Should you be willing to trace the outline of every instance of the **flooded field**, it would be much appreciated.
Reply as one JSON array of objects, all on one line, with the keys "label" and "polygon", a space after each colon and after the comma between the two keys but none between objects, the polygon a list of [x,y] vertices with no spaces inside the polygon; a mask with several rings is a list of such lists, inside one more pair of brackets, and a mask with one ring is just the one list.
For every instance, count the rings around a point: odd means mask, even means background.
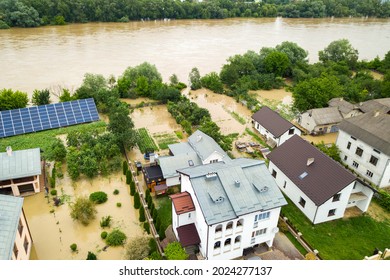
[{"label": "flooded field", "polygon": [[273,100],[282,102],[282,104],[287,105],[292,105],[293,102],[292,93],[287,91],[284,88],[282,89],[265,90],[251,91],[251,93],[255,93],[259,98],[259,101],[266,100]]},{"label": "flooded field", "polygon": [[323,142],[326,144],[331,144],[336,142],[338,133],[330,133],[326,134],[317,136],[308,135],[304,135],[301,137],[310,142],[313,142],[314,144],[318,144],[322,142]]},{"label": "flooded field", "polygon": [[[124,247],[110,247],[103,249],[106,245],[99,235],[104,230],[108,232],[117,227],[126,234],[129,240],[136,236],[142,235],[143,231],[139,225],[138,218],[138,211],[134,210],[132,199],[129,193],[129,188],[124,181],[125,177],[121,173],[117,173],[106,177],[99,177],[93,180],[81,179],[74,183],[69,178],[65,173],[64,179],[57,179],[57,184],[56,189],[59,195],[65,197],[66,203],[57,207],[53,205],[52,195],[47,198],[43,192],[32,196],[26,197],[24,203],[24,210],[28,221],[34,244],[34,249],[30,259],[49,260],[64,260],[69,259],[82,260],[87,258],[88,251],[95,253],[98,259],[107,260],[119,260],[123,258],[124,251]],[[107,193],[108,197],[107,202],[96,206],[97,213],[96,218],[87,226],[72,220],[68,203],[75,200],[77,196],[87,196],[94,191],[103,191]],[[102,229],[100,225],[101,218],[108,215],[112,216],[111,228]],[[78,246],[78,252],[73,253],[69,246],[75,242]],[[114,196],[113,192],[115,189],[119,189],[119,194]],[[121,202],[121,207],[117,207],[117,202]]]}]

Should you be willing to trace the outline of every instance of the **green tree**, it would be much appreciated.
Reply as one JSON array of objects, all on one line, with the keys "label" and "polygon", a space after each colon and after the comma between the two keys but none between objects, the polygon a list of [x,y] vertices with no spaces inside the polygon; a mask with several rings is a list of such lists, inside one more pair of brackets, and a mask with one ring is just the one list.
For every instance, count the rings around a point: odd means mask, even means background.
[{"label": "green tree", "polygon": [[145,220],[145,211],[142,205],[141,205],[139,209],[139,220],[140,222],[144,222]]},{"label": "green tree", "polygon": [[142,260],[148,257],[150,251],[149,242],[149,238],[146,236],[138,236],[140,237],[135,237],[128,242],[125,248],[125,259],[132,260]]},{"label": "green tree", "polygon": [[181,245],[179,242],[175,241],[176,242],[169,243],[166,247],[164,251],[165,255],[168,260],[186,260],[188,259],[188,255],[185,250]]},{"label": "green tree", "polygon": [[128,107],[124,105],[120,105],[112,109],[109,115],[109,122],[108,129],[114,136],[118,145],[122,149],[126,148],[130,149],[135,146],[136,142],[136,134],[134,130],[134,125],[129,115],[129,111]]},{"label": "green tree", "polygon": [[330,146],[326,145],[322,140],[321,143],[315,145],[317,148],[330,157],[334,160],[337,161],[341,163],[340,151],[337,146],[337,145],[333,143]]},{"label": "green tree", "polygon": [[134,181],[131,181],[130,184],[130,195],[133,196],[135,195],[136,191],[135,185]]},{"label": "green tree", "polygon": [[89,251],[88,252],[86,260],[97,260],[97,258],[96,254],[93,253]]},{"label": "green tree", "polygon": [[275,47],[276,50],[285,54],[286,54],[289,60],[293,65],[299,63],[306,63],[308,62],[307,55],[308,57],[308,52],[302,48],[297,44],[294,42],[285,41]]},{"label": "green tree", "polygon": [[212,72],[208,74],[201,78],[201,82],[202,86],[211,90],[217,93],[223,93],[223,85],[219,76],[216,72]]},{"label": "green tree", "polygon": [[118,246],[123,245],[127,237],[122,231],[118,229],[114,229],[113,231],[108,234],[105,240],[108,246]]},{"label": "green tree", "polygon": [[294,107],[302,112],[314,108],[321,108],[326,106],[329,100],[335,97],[342,96],[343,92],[343,88],[340,84],[339,80],[335,76],[323,75],[324,76],[303,81],[298,83],[293,89]]},{"label": "green tree", "polygon": [[65,102],[74,100],[74,98],[71,94],[69,90],[64,88],[62,91],[62,93],[59,97],[59,101],[61,102]]},{"label": "green tree", "polygon": [[132,175],[130,170],[127,170],[126,173],[126,184],[130,184],[132,181]]},{"label": "green tree", "polygon": [[123,168],[122,172],[123,170],[123,175],[127,175],[126,174],[129,169],[128,170],[128,165],[126,160],[124,160],[122,164],[122,170]]},{"label": "green tree", "polygon": [[95,208],[95,204],[86,197],[79,197],[77,198],[76,198],[75,202],[70,204],[70,208],[71,210],[70,215],[73,220],[76,220],[80,222],[84,225],[88,225],[95,217],[97,212]]},{"label": "green tree", "polygon": [[264,61],[264,65],[265,69],[267,72],[275,74],[277,76],[283,77],[285,75],[286,71],[290,66],[290,62],[288,56],[284,53],[277,51],[272,51],[265,57]]},{"label": "green tree", "polygon": [[67,151],[64,144],[63,143],[60,139],[55,139],[55,140],[51,145],[49,149],[45,151],[46,157],[48,160],[55,161],[59,161],[61,162],[65,160],[67,153]]},{"label": "green tree", "polygon": [[324,50],[319,51],[319,60],[324,63],[331,61],[338,63],[341,62],[346,62],[351,68],[355,68],[358,58],[358,50],[353,48],[349,41],[346,39],[342,39],[331,42]]},{"label": "green tree", "polygon": [[55,16],[53,22],[54,25],[65,25],[66,23],[65,18],[61,15],[57,15],[59,16]]},{"label": "green tree", "polygon": [[83,82],[81,86],[77,89],[75,94],[78,100],[79,99],[92,98],[90,97],[96,98],[98,92],[105,89],[108,89],[108,84],[106,80],[103,75],[97,74],[86,73],[84,76]]},{"label": "green tree", "polygon": [[134,207],[135,209],[139,209],[141,206],[140,197],[138,192],[135,192],[134,195]]},{"label": "green tree", "polygon": [[47,89],[43,89],[45,90],[34,90],[31,102],[33,103],[31,104],[37,105],[35,106],[50,104],[50,91]]},{"label": "green tree", "polygon": [[80,172],[79,167],[81,163],[80,160],[80,152],[74,147],[70,147],[68,150],[67,156],[66,157],[68,174],[72,180],[76,180],[79,178],[80,174]]},{"label": "green tree", "polygon": [[99,165],[95,157],[92,156],[94,155],[83,155],[81,159],[80,172],[81,172],[87,176],[88,178],[92,178],[97,176],[99,171]]},{"label": "green tree", "polygon": [[196,90],[201,88],[201,77],[198,68],[194,67],[189,74],[190,86],[192,90]]},{"label": "green tree", "polygon": [[5,110],[10,110],[15,109],[24,108],[28,105],[28,100],[27,93],[26,93],[19,91],[14,91],[10,89],[4,89],[0,90],[0,111]]}]

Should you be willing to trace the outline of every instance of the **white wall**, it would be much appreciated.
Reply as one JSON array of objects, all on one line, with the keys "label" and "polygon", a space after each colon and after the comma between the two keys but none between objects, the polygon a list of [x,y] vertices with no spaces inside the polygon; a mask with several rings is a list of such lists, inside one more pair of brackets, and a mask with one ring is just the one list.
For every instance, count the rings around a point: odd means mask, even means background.
[{"label": "white wall", "polygon": [[[340,129],[336,142],[336,144],[340,150],[340,155],[343,162],[358,173],[365,179],[370,181],[379,187],[385,187],[390,185],[390,156],[385,154],[382,152],[379,154],[375,152],[373,147],[358,139],[355,140],[351,138],[351,135],[341,130]],[[376,166],[370,163],[370,159],[372,155],[379,159]],[[357,146],[364,150],[362,156],[356,155]],[[367,174],[367,169],[373,173],[373,177],[369,177]],[[358,167],[354,167],[353,164],[354,161],[360,165]],[[347,149],[348,142],[351,142],[351,145],[349,149]],[[345,156],[347,157],[345,160]]]},{"label": "white wall", "polygon": [[166,178],[166,184],[168,187],[178,185],[180,184],[180,177],[179,175],[174,177],[168,178]]},{"label": "white wall", "polygon": [[293,128],[294,129],[294,133],[293,134],[289,134],[289,130],[288,130],[283,134],[279,137],[278,143],[277,146],[279,146],[289,139],[294,135],[297,134],[295,135],[301,136],[301,131],[297,128],[294,126],[293,126],[289,129]]},{"label": "white wall", "polygon": [[298,120],[298,123],[310,133],[314,132],[316,125],[315,121],[314,120],[309,114],[310,113],[306,112],[301,114]]},{"label": "white wall", "polygon": [[[32,239],[30,233],[28,229],[27,222],[25,218],[23,210],[20,216],[21,223],[22,221],[23,227],[22,234],[20,234],[18,230],[16,232],[15,243],[14,243],[18,249],[18,255],[16,259],[14,252],[13,254],[12,252],[12,260],[29,260],[31,252],[32,244]],[[26,239],[28,243],[27,250],[27,252],[24,247],[24,243],[25,239]]]},{"label": "white wall", "polygon": [[[182,192],[187,191],[192,196],[196,211],[195,223],[201,242],[200,251],[205,258],[218,260],[227,259],[234,259],[242,256],[244,249],[266,242],[270,246],[272,246],[274,237],[276,233],[274,230],[277,227],[278,219],[280,212],[280,207],[275,209],[270,210],[270,216],[268,219],[259,221],[256,228],[254,228],[254,216],[262,212],[251,213],[237,218],[231,221],[227,221],[214,225],[208,226],[205,221],[205,219],[193,190],[189,178],[181,174]],[[252,243],[252,232],[253,232],[264,228],[268,228],[266,234],[256,237],[254,243]],[[214,249],[214,243],[220,241],[221,245],[219,251]],[[215,230],[218,225],[222,225],[222,233],[220,234],[215,232]],[[231,245],[225,247],[224,244],[227,238],[231,238]],[[233,226],[231,230],[227,230],[226,227],[229,222],[233,222]],[[241,238],[239,243],[235,243],[236,237],[240,236]],[[241,227],[236,223],[241,220],[242,225]]]},{"label": "white wall", "polygon": [[223,155],[215,151],[210,155],[206,158],[206,159],[202,161],[202,164],[207,164],[212,163],[210,162],[214,160],[223,161]]}]

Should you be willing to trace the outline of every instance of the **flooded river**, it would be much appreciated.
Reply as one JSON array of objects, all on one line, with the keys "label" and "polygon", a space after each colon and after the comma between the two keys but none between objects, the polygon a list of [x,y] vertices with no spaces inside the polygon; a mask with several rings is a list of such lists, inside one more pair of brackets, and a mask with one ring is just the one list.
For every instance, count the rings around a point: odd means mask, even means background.
[{"label": "flooded river", "polygon": [[268,18],[252,19],[238,18],[240,19],[210,20],[188,20],[116,23],[102,23],[72,24],[64,26],[52,26],[30,29],[15,28],[7,30],[0,30],[0,88],[10,88],[26,91],[31,95],[34,89],[66,87],[74,90],[80,85],[86,72],[100,74],[107,77],[111,74],[117,77],[129,66],[134,66],[146,61],[156,65],[165,80],[173,73],[177,74],[180,80],[186,82],[192,67],[198,67],[202,76],[214,70],[218,72],[229,56],[243,53],[249,50],[257,51],[262,47],[273,47],[284,41],[292,41],[309,51],[310,62],[318,61],[318,51],[323,49],[332,41],[346,37],[358,51],[360,59],[372,59],[378,56],[382,59],[390,47],[390,19],[300,19]]}]

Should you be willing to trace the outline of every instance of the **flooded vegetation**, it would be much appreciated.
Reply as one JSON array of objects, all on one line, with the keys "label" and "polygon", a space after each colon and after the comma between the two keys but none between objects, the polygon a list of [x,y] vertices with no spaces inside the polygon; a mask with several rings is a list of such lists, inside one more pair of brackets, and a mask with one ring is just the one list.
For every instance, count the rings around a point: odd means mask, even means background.
[{"label": "flooded vegetation", "polygon": [[[92,180],[81,178],[76,182],[72,182],[69,177],[65,174],[63,179],[58,179],[56,188],[58,195],[64,199],[65,203],[59,206],[54,206],[52,194],[45,198],[44,192],[34,195],[25,198],[24,205],[25,214],[28,220],[30,229],[34,243],[34,252],[31,257],[32,259],[47,260],[61,260],[70,259],[81,260],[86,259],[88,251],[95,253],[98,259],[109,259],[118,260],[123,258],[124,250],[123,246],[105,248],[106,246],[100,235],[102,231],[110,232],[117,227],[126,234],[128,239],[142,235],[143,231],[139,225],[138,218],[138,213],[133,206],[132,198],[129,194],[129,188],[125,181],[125,177],[120,173],[116,173],[106,177],[98,177]],[[89,225],[85,226],[71,218],[69,205],[76,197],[83,196],[89,196],[89,194],[98,191],[107,192],[108,198],[107,202],[96,206],[97,212],[96,217]],[[101,218],[108,215],[112,216],[111,227],[103,229],[99,226]],[[77,251],[73,253],[69,246],[75,242],[77,245]],[[116,195],[112,194],[116,188],[120,192]],[[116,206],[118,202],[121,203],[121,207]]]}]

